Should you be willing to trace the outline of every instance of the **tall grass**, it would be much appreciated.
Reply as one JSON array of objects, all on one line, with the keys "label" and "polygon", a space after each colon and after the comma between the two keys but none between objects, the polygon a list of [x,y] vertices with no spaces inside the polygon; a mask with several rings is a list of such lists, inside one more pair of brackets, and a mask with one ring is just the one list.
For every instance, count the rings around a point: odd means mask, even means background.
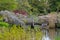
[{"label": "tall grass", "polygon": [[42,38],[42,34],[41,30],[36,28],[34,29],[29,28],[25,29],[18,26],[17,28],[16,25],[12,25],[14,26],[10,28],[6,27],[0,27],[0,40],[41,40]]}]

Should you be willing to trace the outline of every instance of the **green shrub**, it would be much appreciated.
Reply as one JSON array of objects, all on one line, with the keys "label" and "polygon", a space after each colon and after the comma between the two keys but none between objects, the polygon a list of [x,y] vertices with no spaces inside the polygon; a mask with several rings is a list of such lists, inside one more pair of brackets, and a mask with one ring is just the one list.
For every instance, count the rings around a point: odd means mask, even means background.
[{"label": "green shrub", "polygon": [[[0,32],[0,40],[33,40],[34,39],[34,40],[41,40],[41,37],[42,37],[42,32],[41,31],[34,31],[34,29],[29,30],[31,28],[25,29],[24,28],[22,29],[21,27],[18,26],[18,28],[16,27],[16,25],[13,25],[10,29],[6,27],[3,28],[2,26],[1,30],[2,32]],[[3,30],[2,29],[3,29]],[[3,33],[2,33],[3,32]]]},{"label": "green shrub", "polygon": [[0,0],[0,10],[13,10],[17,8],[17,4],[16,0]]},{"label": "green shrub", "polygon": [[10,25],[8,23],[4,22],[0,22],[0,26],[8,27]]}]

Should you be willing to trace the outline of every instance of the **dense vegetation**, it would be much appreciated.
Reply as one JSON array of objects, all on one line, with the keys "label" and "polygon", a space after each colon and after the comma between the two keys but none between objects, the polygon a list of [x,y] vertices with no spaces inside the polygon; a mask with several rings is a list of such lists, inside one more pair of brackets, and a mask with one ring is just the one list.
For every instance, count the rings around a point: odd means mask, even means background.
[{"label": "dense vegetation", "polygon": [[49,12],[53,12],[54,11],[55,12],[60,10],[60,0],[8,0],[10,1],[6,0],[0,0],[0,10],[19,10],[23,9],[24,10],[29,14],[31,15],[32,14],[37,15],[42,13],[43,14],[48,14]]},{"label": "dense vegetation", "polygon": [[37,15],[38,14],[42,14],[40,13],[45,14],[49,14],[47,13],[52,12],[55,11],[53,12],[59,11],[60,5],[59,6],[60,2],[59,0],[24,0],[26,1],[22,0],[24,1],[20,0],[17,2],[21,4],[18,5],[21,6],[17,9],[23,9],[27,11],[29,13]]},{"label": "dense vegetation", "polygon": [[18,26],[15,24],[12,25],[6,22],[4,22],[4,20],[2,16],[0,16],[0,40],[42,40],[42,30],[41,32],[40,28],[36,27],[33,28],[35,29],[31,29],[30,25],[27,29],[26,27],[26,29],[22,27],[21,28],[19,24]]},{"label": "dense vegetation", "polygon": [[[24,24],[24,27],[25,27],[25,23],[27,23],[27,22],[33,22],[34,21],[38,23],[39,22],[40,23],[41,22],[42,23],[42,21],[45,21],[45,20],[43,20],[41,21],[41,19],[39,19],[39,17],[37,17],[38,15],[45,15],[50,13],[53,13],[54,12],[58,13],[60,11],[60,0],[0,0],[0,13],[1,15],[0,15],[0,40],[41,40],[42,34],[41,30],[39,28],[36,28],[34,27],[34,29],[31,29],[29,25],[29,28],[25,29],[24,28],[20,27],[21,25],[18,25],[18,24]],[[57,20],[56,21],[58,21],[58,23],[57,23],[58,27],[60,27],[60,14],[57,14]],[[60,36],[58,38],[55,39],[58,40],[60,39]],[[52,18],[56,18],[52,16]],[[20,13],[20,14],[17,14],[17,13]],[[23,14],[23,15],[20,15],[20,14]],[[50,18],[49,20],[52,19]],[[25,16],[27,16],[26,18]],[[31,16],[28,16],[31,15]],[[7,11],[7,10],[9,10]],[[13,13],[13,12],[15,12]],[[16,13],[16,12],[18,12]],[[26,15],[24,16],[24,15]],[[40,20],[38,21],[38,20]],[[11,12],[12,11],[12,12]],[[15,14],[14,13],[15,13]],[[16,15],[15,14],[16,14]],[[25,18],[24,17],[25,17]],[[6,18],[6,19],[5,19]],[[23,25],[22,26],[23,26]],[[36,26],[37,27],[37,26]]]},{"label": "dense vegetation", "polygon": [[10,10],[11,11],[17,9],[17,5],[18,3],[14,0],[0,0],[0,10]]},{"label": "dense vegetation", "polygon": [[36,28],[35,30],[30,28],[26,29],[22,29],[22,28],[18,26],[18,27],[17,29],[16,25],[14,25],[10,28],[6,27],[0,27],[0,40],[42,40],[42,34],[41,30],[40,30]]}]

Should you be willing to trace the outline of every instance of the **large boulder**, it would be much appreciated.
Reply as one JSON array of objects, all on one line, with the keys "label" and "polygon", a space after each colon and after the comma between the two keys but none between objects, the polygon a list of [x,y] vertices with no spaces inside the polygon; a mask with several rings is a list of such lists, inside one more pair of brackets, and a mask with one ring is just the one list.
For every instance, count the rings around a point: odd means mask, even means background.
[{"label": "large boulder", "polygon": [[42,23],[46,23],[47,21],[48,26],[47,24],[48,28],[55,28],[55,24],[57,21],[57,13],[53,12],[54,13],[51,13],[47,15],[39,16],[40,22]]},{"label": "large boulder", "polygon": [[18,24],[24,25],[25,23],[21,20],[12,12],[6,10],[4,11],[0,11],[0,15],[2,15],[5,20],[8,20],[6,22],[13,24],[20,25]]}]

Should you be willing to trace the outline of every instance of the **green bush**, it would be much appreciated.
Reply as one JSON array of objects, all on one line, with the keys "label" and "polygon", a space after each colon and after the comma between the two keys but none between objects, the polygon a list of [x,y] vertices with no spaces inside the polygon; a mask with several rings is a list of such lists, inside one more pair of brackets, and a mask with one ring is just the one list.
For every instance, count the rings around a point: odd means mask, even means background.
[{"label": "green bush", "polygon": [[10,25],[8,23],[4,22],[0,22],[0,26],[8,27]]},{"label": "green bush", "polygon": [[[41,38],[42,37],[42,32],[41,31],[34,31],[32,28],[31,30],[27,30],[31,28],[25,29],[23,28],[23,29],[22,28],[18,26],[18,28],[16,27],[16,25],[13,25],[10,29],[6,27],[1,27],[1,30],[2,32],[0,32],[0,40],[41,40],[42,38]],[[2,33],[3,32],[3,33]]]},{"label": "green bush", "polygon": [[17,4],[16,0],[0,0],[0,10],[13,10],[17,8]]}]

